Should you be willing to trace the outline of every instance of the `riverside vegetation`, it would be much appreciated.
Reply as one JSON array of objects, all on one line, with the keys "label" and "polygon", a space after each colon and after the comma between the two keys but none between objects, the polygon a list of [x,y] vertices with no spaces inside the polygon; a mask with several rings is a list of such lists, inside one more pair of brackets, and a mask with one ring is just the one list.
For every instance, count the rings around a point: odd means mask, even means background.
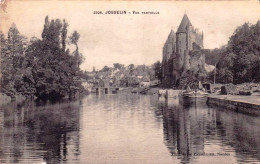
[{"label": "riverside vegetation", "polygon": [[[206,61],[209,64],[216,64],[217,69],[216,70],[216,82],[223,83],[231,83],[238,84],[251,82],[260,83],[260,72],[259,74],[260,68],[260,21],[258,21],[257,24],[252,24],[246,23],[236,29],[234,33],[230,38],[227,45],[219,49],[215,49],[210,51],[210,53],[206,55]],[[209,76],[213,77],[213,73]]]},{"label": "riverside vegetation", "polygon": [[[76,30],[68,38],[67,36],[69,24],[65,20],[55,19],[49,20],[48,16],[46,16],[41,39],[34,37],[32,37],[29,42],[26,37],[20,34],[15,24],[12,25],[9,30],[6,37],[2,32],[0,33],[1,41],[1,92],[13,98],[17,95],[22,95],[28,97],[36,97],[40,99],[58,99],[66,97],[72,98],[77,94],[85,92],[78,79],[84,76],[79,67],[84,59],[78,48],[78,42],[80,35]],[[76,50],[71,53],[67,47],[67,43],[75,45]]]},{"label": "riverside vegetation", "polygon": [[[207,81],[213,83],[214,81],[214,75],[215,77],[215,82],[223,84],[230,83],[234,84],[253,83],[260,83],[260,20],[255,24],[245,23],[237,28],[229,39],[228,43],[220,48],[217,48],[212,50],[206,49],[203,51],[205,54],[205,63],[210,65],[214,65],[217,67],[214,71],[207,73],[202,70],[195,72],[192,70],[185,73],[181,76],[179,86],[174,86],[177,87],[182,88],[188,85],[193,85],[198,84],[198,81]],[[164,74],[171,74],[173,70],[173,64],[171,59],[166,65],[168,68]],[[161,63],[156,63],[158,64],[156,73],[163,74],[161,69],[162,65]],[[171,88],[175,85],[171,84],[168,84],[164,86]],[[162,81],[162,76],[158,76],[159,80]],[[174,80],[168,80],[170,82]]]}]

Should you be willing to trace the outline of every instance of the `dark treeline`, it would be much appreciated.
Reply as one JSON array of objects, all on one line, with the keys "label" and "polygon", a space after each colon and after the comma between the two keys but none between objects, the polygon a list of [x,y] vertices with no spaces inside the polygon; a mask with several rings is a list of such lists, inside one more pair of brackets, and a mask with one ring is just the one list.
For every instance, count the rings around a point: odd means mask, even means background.
[{"label": "dark treeline", "polygon": [[[216,65],[217,69],[216,70],[216,82],[225,83],[233,83],[237,84],[247,82],[260,82],[260,24],[259,20],[258,23],[253,25],[246,23],[236,29],[234,33],[230,38],[228,44],[218,49],[210,50],[206,55],[206,62],[209,64]],[[213,80],[213,73],[210,75]]]},{"label": "dark treeline", "polygon": [[[67,36],[68,26],[69,26],[66,20],[55,19],[49,21],[48,15],[45,19],[44,28],[42,34],[42,40],[34,37],[28,41],[24,36],[20,34],[15,24],[11,25],[6,38],[2,32],[1,33],[1,92],[13,97],[17,94],[21,94],[27,96],[35,96],[41,99],[54,99],[66,97],[73,97],[77,93],[83,89],[79,80],[82,75],[82,71],[80,71],[79,66],[84,60],[78,49],[78,41],[80,36],[78,32],[74,31],[70,37]],[[66,47],[68,43],[75,45],[76,49],[72,54]]]}]

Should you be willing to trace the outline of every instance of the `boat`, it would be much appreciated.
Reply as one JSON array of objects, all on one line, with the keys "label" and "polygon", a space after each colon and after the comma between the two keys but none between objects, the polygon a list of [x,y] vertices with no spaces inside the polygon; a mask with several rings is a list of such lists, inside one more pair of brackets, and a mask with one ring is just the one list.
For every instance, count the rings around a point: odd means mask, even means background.
[{"label": "boat", "polygon": [[184,91],[179,94],[180,97],[197,98],[204,97],[206,97],[210,94],[201,90],[194,90],[192,91]]},{"label": "boat", "polygon": [[191,90],[189,86],[188,85],[187,90],[180,92],[179,96],[182,97],[195,98],[199,98],[206,97],[210,94],[205,91],[205,88],[202,87],[201,82],[199,82],[199,89],[197,89]]}]

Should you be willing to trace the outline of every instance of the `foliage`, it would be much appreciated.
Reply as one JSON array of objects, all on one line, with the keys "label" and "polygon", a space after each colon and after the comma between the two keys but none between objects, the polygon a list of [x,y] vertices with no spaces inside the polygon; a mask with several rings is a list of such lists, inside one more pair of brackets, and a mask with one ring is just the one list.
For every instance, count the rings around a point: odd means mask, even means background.
[{"label": "foliage", "polygon": [[224,52],[221,52],[221,56],[220,60],[217,65],[217,81],[223,83],[227,83],[232,82],[236,83],[253,82],[260,82],[259,70],[260,66],[259,57],[260,59],[260,28],[259,23],[255,25],[251,25],[247,23],[237,28],[234,33],[231,37],[228,43],[227,48]]},{"label": "foliage", "polygon": [[205,56],[205,63],[210,64],[208,65],[213,65],[217,64],[220,60],[223,54],[226,50],[226,48],[227,47],[223,46],[220,48],[216,48],[212,50],[204,50]]},{"label": "foliage", "polygon": [[160,61],[157,61],[157,62],[153,64],[153,68],[155,73],[155,78],[159,80],[160,81],[162,81],[162,65]]},{"label": "foliage", "polygon": [[109,67],[108,66],[104,66],[101,70],[101,72],[104,72],[109,71]]},{"label": "foliage", "polygon": [[115,63],[113,64],[115,69],[119,69],[119,70],[124,67],[123,64]]},{"label": "foliage", "polygon": [[[79,67],[83,62],[85,60],[82,54],[80,52],[79,54],[78,45],[78,41],[80,37],[80,34],[76,31],[75,30],[69,38],[70,39],[70,43],[74,44],[76,47],[76,49],[73,53],[75,64],[77,65],[78,69]],[[66,26],[66,24],[63,25]]]},{"label": "foliage", "polygon": [[78,46],[79,34],[75,31],[70,38],[72,43],[76,45],[76,51],[71,54],[68,49],[66,50],[67,30],[68,24],[64,19],[63,22],[59,19],[49,21],[48,16],[46,16],[42,35],[42,39],[32,38],[29,43],[25,43],[25,38],[19,32],[14,24],[9,30],[7,40],[1,32],[1,91],[6,93],[9,92],[18,92],[25,95],[36,96],[41,99],[52,99],[61,98],[67,96],[72,97],[78,92],[81,87],[80,79],[83,74],[80,70],[79,66],[83,60],[78,51]]}]

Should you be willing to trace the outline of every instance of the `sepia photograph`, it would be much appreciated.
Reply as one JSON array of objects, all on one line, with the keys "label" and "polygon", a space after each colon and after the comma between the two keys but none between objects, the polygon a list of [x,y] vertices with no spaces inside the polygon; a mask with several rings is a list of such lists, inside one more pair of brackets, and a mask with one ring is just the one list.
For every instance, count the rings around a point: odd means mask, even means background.
[{"label": "sepia photograph", "polygon": [[260,163],[260,0],[233,1],[174,1],[160,0],[156,1],[84,0],[42,0],[38,1],[26,0],[0,0],[0,164],[117,164],[235,164]]}]

